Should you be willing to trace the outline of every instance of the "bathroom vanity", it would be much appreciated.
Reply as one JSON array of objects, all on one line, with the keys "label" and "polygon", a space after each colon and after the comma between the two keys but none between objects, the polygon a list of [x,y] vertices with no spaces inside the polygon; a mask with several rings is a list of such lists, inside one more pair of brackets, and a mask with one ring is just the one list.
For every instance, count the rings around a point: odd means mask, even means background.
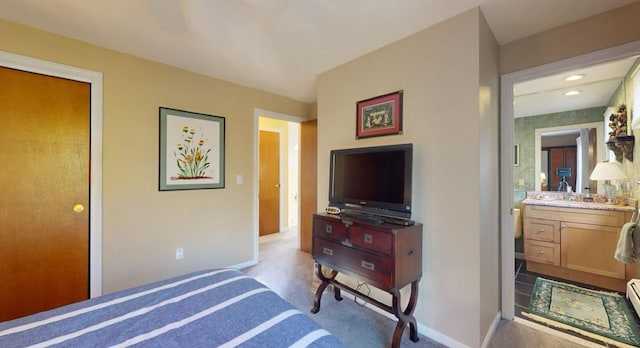
[{"label": "bathroom vanity", "polygon": [[524,238],[524,252],[528,271],[618,291],[625,292],[627,280],[637,277],[636,264],[626,265],[616,260],[614,256],[621,228],[625,223],[630,221],[635,208],[630,206],[620,206],[601,203],[589,203],[569,201],[528,198],[523,201],[524,207],[523,232]]}]

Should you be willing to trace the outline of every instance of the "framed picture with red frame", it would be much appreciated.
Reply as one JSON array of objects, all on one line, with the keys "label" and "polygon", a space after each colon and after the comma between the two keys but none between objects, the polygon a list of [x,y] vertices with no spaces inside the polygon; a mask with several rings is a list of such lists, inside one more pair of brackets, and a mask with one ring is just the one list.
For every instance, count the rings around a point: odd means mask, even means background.
[{"label": "framed picture with red frame", "polygon": [[402,129],[402,102],[403,90],[394,92],[359,101],[356,104],[357,114],[356,135],[356,139],[378,136],[397,134],[401,133]]}]

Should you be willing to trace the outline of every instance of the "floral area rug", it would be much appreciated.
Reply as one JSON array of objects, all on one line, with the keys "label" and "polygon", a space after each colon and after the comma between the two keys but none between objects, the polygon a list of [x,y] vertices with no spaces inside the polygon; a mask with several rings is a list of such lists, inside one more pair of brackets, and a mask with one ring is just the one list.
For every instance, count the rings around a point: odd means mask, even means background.
[{"label": "floral area rug", "polygon": [[535,321],[557,328],[573,331],[590,338],[598,340],[604,343],[621,347],[640,347],[640,331],[633,315],[624,297],[614,292],[595,291],[564,283],[537,277],[533,290],[529,307],[529,313],[523,313],[523,315]]}]

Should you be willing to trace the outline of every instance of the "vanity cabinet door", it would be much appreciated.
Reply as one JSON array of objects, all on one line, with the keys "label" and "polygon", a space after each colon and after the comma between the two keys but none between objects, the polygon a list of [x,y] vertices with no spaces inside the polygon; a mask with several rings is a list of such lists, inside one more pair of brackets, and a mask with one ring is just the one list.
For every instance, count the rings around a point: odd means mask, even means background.
[{"label": "vanity cabinet door", "polygon": [[625,279],[625,265],[614,259],[614,253],[617,245],[619,228],[607,226],[565,222],[561,222],[561,266],[565,268],[619,279]]}]

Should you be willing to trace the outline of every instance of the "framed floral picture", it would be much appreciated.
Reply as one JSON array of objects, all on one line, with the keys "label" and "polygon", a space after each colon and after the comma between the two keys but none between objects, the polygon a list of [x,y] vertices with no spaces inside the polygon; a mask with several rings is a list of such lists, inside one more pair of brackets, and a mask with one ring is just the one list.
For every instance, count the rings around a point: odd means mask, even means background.
[{"label": "framed floral picture", "polygon": [[402,101],[403,91],[397,91],[391,93],[364,100],[358,101],[356,109],[357,116],[356,129],[356,139],[368,137],[387,135],[394,134],[399,134],[402,130]]},{"label": "framed floral picture", "polygon": [[160,134],[159,139],[159,191],[221,188],[225,188],[225,118],[223,117],[168,108],[160,106],[159,113]]}]

